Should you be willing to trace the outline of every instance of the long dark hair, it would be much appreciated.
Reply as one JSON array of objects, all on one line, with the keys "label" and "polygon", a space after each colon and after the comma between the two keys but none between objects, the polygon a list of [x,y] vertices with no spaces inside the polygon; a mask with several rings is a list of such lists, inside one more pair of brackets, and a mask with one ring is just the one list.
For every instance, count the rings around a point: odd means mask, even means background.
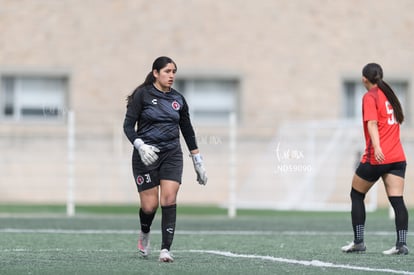
[{"label": "long dark hair", "polygon": [[137,90],[143,87],[150,85],[152,85],[155,81],[156,80],[153,74],[154,69],[158,72],[163,68],[167,66],[167,64],[172,63],[173,63],[177,70],[177,66],[175,62],[169,57],[165,56],[161,56],[161,57],[156,58],[152,65],[152,69],[147,75],[143,83],[138,86],[127,98],[127,105],[132,101],[133,97]]},{"label": "long dark hair", "polygon": [[378,87],[383,91],[385,95],[392,107],[394,112],[394,115],[398,123],[401,124],[404,120],[404,116],[402,108],[399,100],[393,90],[383,79],[383,71],[380,65],[375,63],[370,63],[365,65],[362,71],[362,75],[366,78],[373,84],[377,84]]}]

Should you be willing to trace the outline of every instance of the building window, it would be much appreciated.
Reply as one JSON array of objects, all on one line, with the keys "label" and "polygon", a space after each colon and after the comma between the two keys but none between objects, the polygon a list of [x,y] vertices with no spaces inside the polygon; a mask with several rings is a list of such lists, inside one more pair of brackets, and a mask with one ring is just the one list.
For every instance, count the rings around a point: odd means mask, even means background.
[{"label": "building window", "polygon": [[[360,120],[362,116],[362,97],[367,91],[361,82],[361,80],[345,80],[344,83],[345,100],[344,113],[345,118],[350,119],[356,119]],[[401,80],[397,81],[386,81],[391,86],[393,90],[396,94],[399,99],[403,109],[405,116],[407,122],[410,123],[409,115],[408,113],[410,109],[409,108],[408,93],[409,85],[408,81]]]},{"label": "building window", "polygon": [[32,76],[6,75],[2,75],[0,79],[0,115],[3,120],[19,121],[36,120],[61,120],[67,107],[68,79],[63,76]]},{"label": "building window", "polygon": [[193,78],[187,79],[178,79],[176,82],[175,88],[184,95],[189,105],[191,118],[198,123],[207,124],[224,124],[228,123],[230,113],[233,112],[238,113],[239,99],[239,80],[234,78],[225,79],[203,78]]}]

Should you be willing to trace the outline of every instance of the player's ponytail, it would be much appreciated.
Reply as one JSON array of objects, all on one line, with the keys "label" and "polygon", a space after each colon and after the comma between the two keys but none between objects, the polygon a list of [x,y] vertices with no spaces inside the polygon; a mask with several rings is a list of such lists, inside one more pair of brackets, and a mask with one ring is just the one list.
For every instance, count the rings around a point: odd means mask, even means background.
[{"label": "player's ponytail", "polygon": [[402,108],[399,100],[392,88],[383,79],[383,73],[382,69],[380,65],[375,63],[368,63],[363,69],[363,76],[369,80],[372,84],[376,84],[384,93],[388,101],[391,105],[393,109],[396,121],[400,124],[404,121],[404,116]]},{"label": "player's ponytail", "polygon": [[154,69],[158,72],[168,64],[173,63],[177,70],[177,66],[175,62],[170,58],[165,56],[161,56],[156,59],[155,60],[152,65],[152,70],[148,74],[145,79],[143,83],[138,86],[127,98],[127,105],[129,105],[132,101],[134,95],[137,91],[139,89],[146,86],[151,85],[157,80],[154,76]]},{"label": "player's ponytail", "polygon": [[143,83],[138,86],[131,94],[127,96],[127,106],[131,103],[135,94],[139,89],[148,85],[150,85],[154,83],[155,82],[155,78],[152,71],[146,76],[146,77]]},{"label": "player's ponytail", "polygon": [[393,107],[394,115],[397,121],[397,122],[401,124],[404,120],[404,116],[402,108],[400,103],[397,97],[392,89],[385,81],[381,80],[379,80],[377,84],[379,88],[383,91],[392,107]]}]

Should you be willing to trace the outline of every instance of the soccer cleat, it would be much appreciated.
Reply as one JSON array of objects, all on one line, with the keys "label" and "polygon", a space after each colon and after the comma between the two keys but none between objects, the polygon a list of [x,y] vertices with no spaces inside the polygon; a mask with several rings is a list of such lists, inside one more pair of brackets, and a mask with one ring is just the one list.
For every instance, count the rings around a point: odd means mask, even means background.
[{"label": "soccer cleat", "polygon": [[164,262],[173,262],[174,260],[172,256],[168,250],[166,249],[162,249],[160,253],[159,261]]},{"label": "soccer cleat", "polygon": [[366,248],[365,244],[363,242],[358,244],[356,244],[353,242],[351,242],[351,243],[347,245],[342,247],[341,250],[346,253],[358,253],[365,252]]},{"label": "soccer cleat", "polygon": [[382,253],[385,255],[407,255],[409,252],[408,247],[405,245],[403,245],[397,248],[396,246],[395,246],[388,250],[383,251]]},{"label": "soccer cleat", "polygon": [[149,255],[150,251],[150,233],[143,233],[141,230],[140,232],[137,247],[143,257],[145,257]]}]

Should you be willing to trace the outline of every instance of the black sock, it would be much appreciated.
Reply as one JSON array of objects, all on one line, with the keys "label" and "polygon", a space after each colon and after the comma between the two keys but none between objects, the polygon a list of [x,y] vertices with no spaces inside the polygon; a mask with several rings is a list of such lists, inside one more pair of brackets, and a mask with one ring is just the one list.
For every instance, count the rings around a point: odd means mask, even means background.
[{"label": "black sock", "polygon": [[364,239],[364,228],[366,216],[365,203],[364,205],[365,194],[359,192],[352,188],[350,195],[351,197],[352,207],[351,211],[352,223],[354,234],[354,242],[355,244],[362,243]]},{"label": "black sock", "polygon": [[142,208],[140,208],[139,212],[141,227],[141,231],[144,233],[148,233],[150,230],[151,225],[156,213],[156,211],[155,211],[152,213],[148,214],[142,211]]},{"label": "black sock", "polygon": [[397,236],[396,246],[399,247],[403,245],[406,245],[407,234],[408,228],[408,212],[406,207],[402,196],[390,196],[389,200],[394,210],[395,216],[395,224],[396,228]]},{"label": "black sock", "polygon": [[176,204],[168,206],[162,206],[162,219],[161,223],[162,235],[162,242],[161,249],[165,249],[170,250],[170,248],[172,244],[174,236],[176,223]]}]

